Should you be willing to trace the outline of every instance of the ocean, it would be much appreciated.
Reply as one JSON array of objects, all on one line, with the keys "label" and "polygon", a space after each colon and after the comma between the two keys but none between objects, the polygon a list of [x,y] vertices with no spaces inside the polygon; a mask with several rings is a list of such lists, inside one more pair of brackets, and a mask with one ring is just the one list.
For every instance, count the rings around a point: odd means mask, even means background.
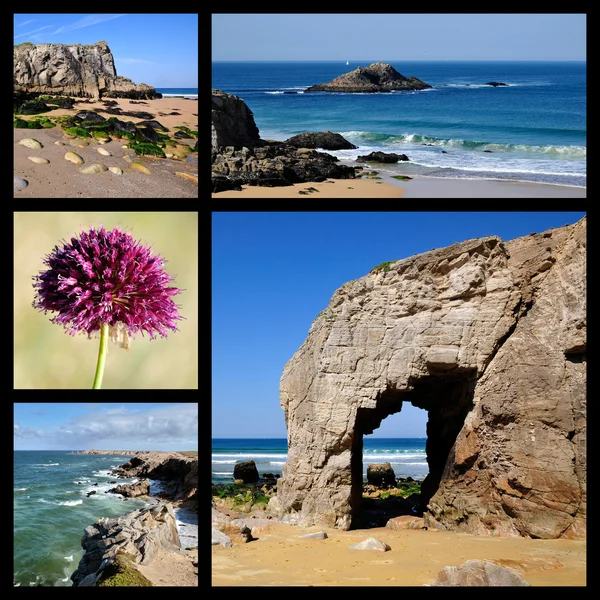
[{"label": "ocean", "polygon": [[[103,493],[116,485],[109,482],[127,483],[136,482],[136,478],[117,478],[110,475],[110,470],[128,461],[131,456],[71,455],[69,451],[14,451],[14,586],[73,586],[70,578],[83,554],[81,541],[85,528],[102,517],[116,517],[151,504],[146,500],[134,498],[125,500],[119,495]],[[197,546],[197,516],[176,508],[177,524],[183,547]],[[151,481],[151,495],[160,491],[160,482]],[[88,491],[97,491],[94,495],[87,497]]]},{"label": "ocean", "polygon": [[[282,467],[287,457],[287,439],[244,439],[238,438],[232,439],[218,438],[212,440],[212,483],[233,483],[233,470],[236,462],[254,460],[259,474],[268,473],[275,475],[282,475]],[[425,450],[426,438],[378,438],[363,436],[363,478],[366,482],[367,464],[390,462],[396,477],[410,477],[420,481],[429,473]]]},{"label": "ocean", "polygon": [[165,97],[179,96],[183,96],[187,98],[198,98],[198,87],[194,88],[155,88],[156,92],[161,93]]},{"label": "ocean", "polygon": [[[434,87],[428,90],[371,94],[347,94],[320,92],[302,93],[308,86],[329,81],[360,66],[365,67],[377,61],[343,62],[212,62],[212,87],[241,97],[252,111],[262,139],[284,140],[301,132],[334,131],[360,148],[356,150],[326,151],[351,165],[357,156],[375,151],[406,154],[410,160],[393,165],[369,164],[387,175],[398,175],[524,181],[586,187],[586,62],[417,62],[385,61],[406,77],[415,76]],[[493,87],[484,84],[492,81],[506,83],[507,87]]]}]

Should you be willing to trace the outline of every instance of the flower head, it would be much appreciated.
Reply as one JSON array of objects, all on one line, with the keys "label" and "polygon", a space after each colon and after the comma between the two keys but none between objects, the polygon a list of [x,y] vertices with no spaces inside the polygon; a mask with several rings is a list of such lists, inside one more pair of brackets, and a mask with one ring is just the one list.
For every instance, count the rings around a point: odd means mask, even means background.
[{"label": "flower head", "polygon": [[114,327],[118,326],[131,334],[146,331],[153,339],[157,333],[166,338],[168,329],[177,331],[175,322],[181,318],[171,297],[179,293],[179,289],[168,286],[172,279],[164,269],[164,259],[133,239],[131,235],[116,228],[108,232],[102,226],[71,238],[70,243],[63,241],[61,249],[57,246],[43,261],[50,268],[33,277],[36,294],[33,307],[45,311],[59,311],[50,321],[63,325],[70,335],[82,331],[90,336],[104,324]]}]

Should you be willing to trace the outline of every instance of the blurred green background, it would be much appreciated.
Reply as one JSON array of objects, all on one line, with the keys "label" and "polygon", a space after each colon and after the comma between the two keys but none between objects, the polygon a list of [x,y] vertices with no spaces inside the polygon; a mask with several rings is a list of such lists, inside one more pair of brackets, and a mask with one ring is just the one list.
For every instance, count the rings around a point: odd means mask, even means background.
[{"label": "blurred green background", "polygon": [[32,277],[47,268],[42,261],[58,245],[85,230],[103,225],[107,230],[118,226],[152,249],[153,254],[159,254],[166,260],[165,269],[174,279],[172,285],[183,291],[173,298],[183,319],[177,322],[178,331],[169,333],[169,337],[151,340],[147,334],[135,334],[129,352],[109,342],[108,352],[102,389],[198,389],[198,212],[14,212],[14,389],[91,389],[95,373],[100,337],[87,338],[87,334],[69,335],[62,326],[49,322],[57,313],[43,313],[32,307],[35,292]]}]

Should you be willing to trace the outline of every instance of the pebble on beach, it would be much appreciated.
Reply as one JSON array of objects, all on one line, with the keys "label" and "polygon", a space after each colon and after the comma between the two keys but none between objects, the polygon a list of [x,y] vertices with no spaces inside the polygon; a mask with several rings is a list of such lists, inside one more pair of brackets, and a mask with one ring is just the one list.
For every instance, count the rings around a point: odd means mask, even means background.
[{"label": "pebble on beach", "polygon": [[63,146],[65,145],[64,142],[60,141],[55,141],[54,144],[56,145]]},{"label": "pebble on beach", "polygon": [[101,155],[106,156],[111,156],[111,153],[106,150],[102,148],[97,148],[97,150]]},{"label": "pebble on beach", "polygon": [[27,181],[23,179],[16,176],[14,176],[14,191],[21,191],[23,190],[29,185]]},{"label": "pebble on beach", "polygon": [[120,168],[116,167],[112,166],[114,167],[109,167],[109,170],[113,173],[117,175],[122,175],[123,173],[123,172]]},{"label": "pebble on beach", "polygon": [[92,164],[87,166],[80,169],[80,172],[83,173],[87,174],[98,173],[103,172],[108,170],[108,168],[104,165],[100,163],[94,163]]},{"label": "pebble on beach", "polygon": [[29,160],[37,164],[49,164],[49,160],[42,157],[32,156],[26,158],[30,159]]},{"label": "pebble on beach", "polygon": [[141,162],[136,161],[131,164],[131,169],[134,170],[138,171],[145,174],[151,174],[151,172],[149,168]]},{"label": "pebble on beach", "polygon": [[65,155],[65,159],[75,164],[80,164],[84,163],[84,162],[83,158],[76,153],[74,152],[67,152]]},{"label": "pebble on beach", "polygon": [[190,182],[198,184],[198,178],[197,174],[186,173],[182,172],[175,172],[175,175],[183,179],[190,181]]},{"label": "pebble on beach", "polygon": [[31,149],[39,149],[43,148],[43,146],[39,141],[32,138],[23,138],[22,140],[18,142],[19,144],[27,147]]}]

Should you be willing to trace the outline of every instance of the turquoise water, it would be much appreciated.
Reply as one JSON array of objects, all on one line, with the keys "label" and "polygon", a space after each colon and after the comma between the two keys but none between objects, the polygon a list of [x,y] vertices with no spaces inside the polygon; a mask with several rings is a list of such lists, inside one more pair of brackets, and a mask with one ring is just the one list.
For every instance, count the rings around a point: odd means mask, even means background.
[{"label": "turquoise water", "polygon": [[[14,586],[73,586],[70,578],[83,554],[81,541],[85,528],[103,517],[116,517],[149,505],[148,501],[140,499],[124,499],[119,495],[103,493],[116,485],[109,482],[127,483],[136,481],[136,478],[117,478],[109,474],[110,470],[128,461],[131,456],[72,455],[67,451],[14,451]],[[181,509],[176,509],[177,525],[183,547],[197,546],[197,515]],[[151,480],[151,496],[160,491],[160,483]],[[97,491],[94,495],[87,497],[89,491]]]},{"label": "turquoise water", "polygon": [[[223,438],[212,440],[212,483],[232,483],[235,462],[254,460],[259,474],[268,473],[281,475],[283,465],[287,458],[287,439],[260,439]],[[367,464],[390,462],[397,477],[412,477],[421,481],[429,472],[425,450],[426,438],[376,438],[363,436],[363,477],[366,481]]]},{"label": "turquoise water", "polygon": [[[307,86],[329,81],[360,66],[365,67],[375,61],[346,64],[342,62],[216,62],[212,64],[212,87],[241,97],[251,109],[263,139],[283,140],[305,131],[335,131],[357,146],[359,150],[327,151],[343,160],[353,161],[359,154],[380,151],[407,154],[411,162],[377,168],[395,174],[441,177],[519,180],[578,186],[586,186],[586,62],[401,62],[383,60],[407,77],[414,75],[433,86],[430,90],[373,94],[302,93]],[[491,81],[507,83],[507,87],[492,87],[484,84]]]}]

